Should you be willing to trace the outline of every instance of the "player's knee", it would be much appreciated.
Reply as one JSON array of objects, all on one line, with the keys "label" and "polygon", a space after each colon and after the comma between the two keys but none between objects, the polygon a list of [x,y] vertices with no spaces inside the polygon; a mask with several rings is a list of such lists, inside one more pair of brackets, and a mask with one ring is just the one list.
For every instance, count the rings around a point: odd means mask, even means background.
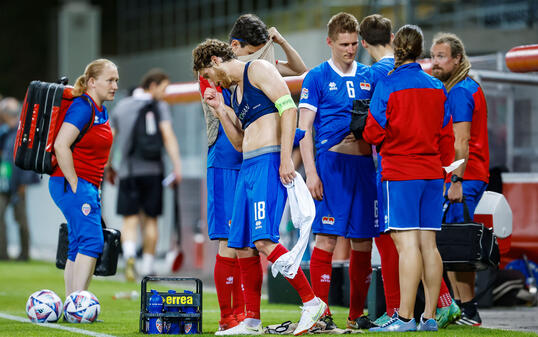
[{"label": "player's knee", "polygon": [[365,239],[351,239],[351,245],[352,249],[358,251],[367,252],[372,250],[372,240],[371,238],[367,238]]},{"label": "player's knee", "polygon": [[336,246],[337,240],[337,236],[333,235],[329,235],[317,234],[316,236],[315,243],[315,247],[319,249],[321,249],[328,252],[333,252]]}]

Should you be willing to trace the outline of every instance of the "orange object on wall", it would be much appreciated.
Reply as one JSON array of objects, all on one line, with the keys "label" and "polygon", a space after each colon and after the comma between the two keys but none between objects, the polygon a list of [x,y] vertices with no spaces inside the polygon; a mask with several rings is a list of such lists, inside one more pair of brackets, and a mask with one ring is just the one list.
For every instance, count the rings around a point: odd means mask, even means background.
[{"label": "orange object on wall", "polygon": [[505,61],[508,68],[513,72],[531,72],[538,71],[538,44],[531,45],[527,45],[519,46],[513,48],[508,51],[505,57]]}]

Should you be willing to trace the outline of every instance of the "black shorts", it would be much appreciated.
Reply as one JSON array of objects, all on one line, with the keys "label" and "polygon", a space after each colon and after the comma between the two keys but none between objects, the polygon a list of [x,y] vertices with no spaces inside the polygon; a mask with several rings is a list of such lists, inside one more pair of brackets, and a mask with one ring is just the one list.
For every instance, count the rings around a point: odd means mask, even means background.
[{"label": "black shorts", "polygon": [[162,175],[158,175],[156,176],[139,176],[120,179],[118,192],[117,213],[124,216],[133,215],[138,214],[142,209],[148,217],[156,217],[162,214],[162,201],[163,197]]}]

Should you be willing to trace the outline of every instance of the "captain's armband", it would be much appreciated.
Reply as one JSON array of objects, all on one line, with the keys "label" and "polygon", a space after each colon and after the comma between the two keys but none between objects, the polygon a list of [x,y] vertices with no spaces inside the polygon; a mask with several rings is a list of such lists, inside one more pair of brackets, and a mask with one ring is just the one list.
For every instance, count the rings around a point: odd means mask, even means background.
[{"label": "captain's armband", "polygon": [[283,96],[276,100],[275,105],[278,111],[280,116],[282,116],[283,112],[287,110],[292,108],[296,108],[295,102],[293,100],[290,94],[288,94]]}]

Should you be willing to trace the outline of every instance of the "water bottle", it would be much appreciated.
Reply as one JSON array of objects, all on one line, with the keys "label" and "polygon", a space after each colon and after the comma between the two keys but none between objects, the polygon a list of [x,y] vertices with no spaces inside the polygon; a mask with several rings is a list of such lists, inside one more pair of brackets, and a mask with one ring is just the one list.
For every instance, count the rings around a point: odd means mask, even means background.
[{"label": "water bottle", "polygon": [[[180,329],[179,318],[177,317],[168,317],[166,321],[165,322],[165,333],[168,334],[180,334]],[[164,307],[165,312],[169,313],[172,312],[179,312],[180,308],[180,307],[176,306],[172,306],[166,305]],[[171,296],[177,292],[174,290],[168,290],[168,292]]]},{"label": "water bottle", "polygon": [[[190,321],[182,321],[182,331],[186,334],[196,334],[197,332],[197,323],[198,322],[189,320]],[[187,313],[196,313],[196,308],[194,307],[181,307],[182,312]],[[184,290],[185,295],[186,294],[193,294],[193,292],[188,290]]]},{"label": "water bottle", "polygon": [[[153,295],[149,298],[148,308],[148,312],[153,314],[158,313],[162,313],[163,309],[163,299],[156,290],[151,290]],[[163,322],[162,317],[150,317],[149,320],[149,326],[146,331],[150,334],[163,334]]]}]

